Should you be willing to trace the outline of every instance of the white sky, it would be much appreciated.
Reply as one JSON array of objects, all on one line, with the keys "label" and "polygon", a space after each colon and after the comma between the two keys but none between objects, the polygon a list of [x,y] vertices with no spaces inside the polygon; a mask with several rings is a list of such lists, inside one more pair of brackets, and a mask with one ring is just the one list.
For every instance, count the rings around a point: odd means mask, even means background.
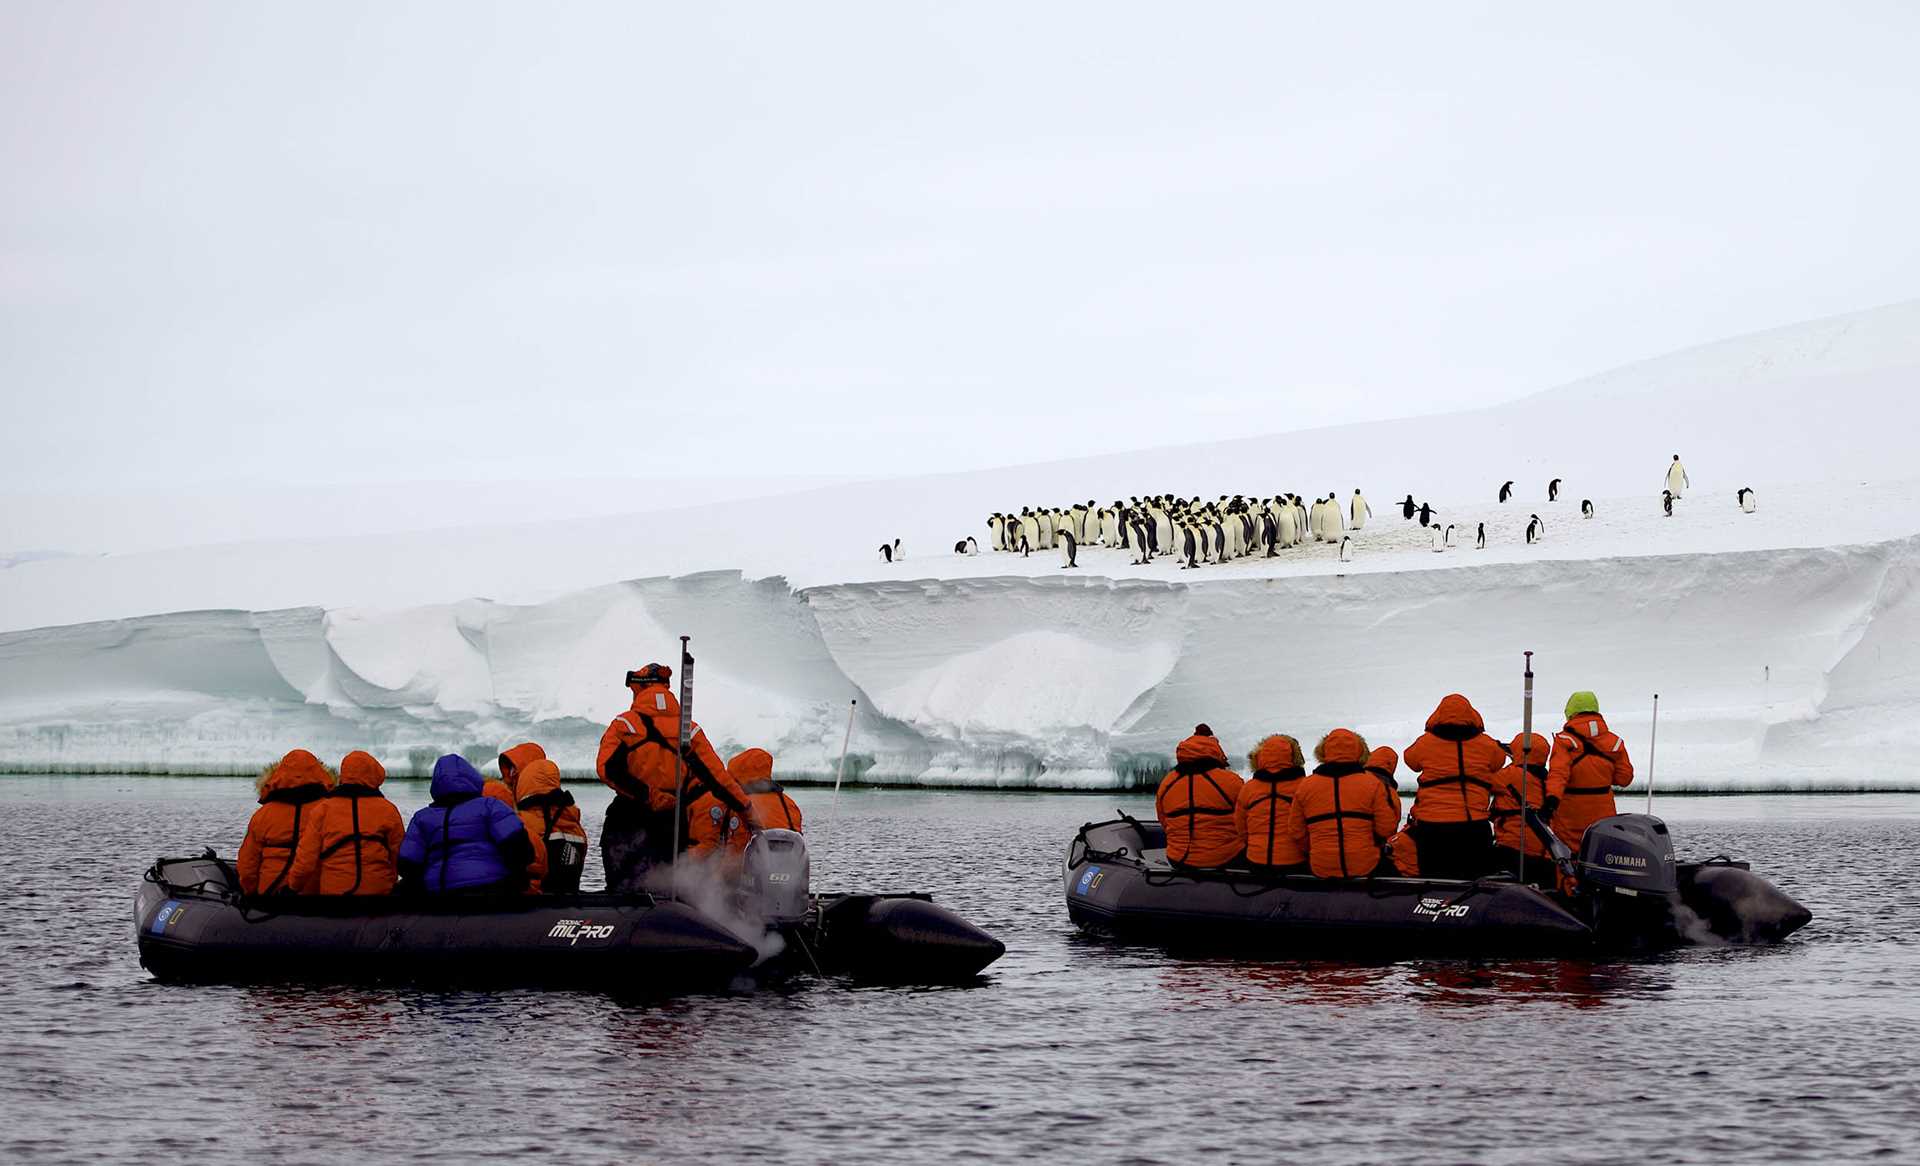
[{"label": "white sky", "polygon": [[157,487],[681,475],[890,474],[1027,461],[1490,403],[1696,342],[1920,295],[1920,4],[843,4],[839,5],[101,4],[10,1],[0,7],[0,491],[116,493]]}]

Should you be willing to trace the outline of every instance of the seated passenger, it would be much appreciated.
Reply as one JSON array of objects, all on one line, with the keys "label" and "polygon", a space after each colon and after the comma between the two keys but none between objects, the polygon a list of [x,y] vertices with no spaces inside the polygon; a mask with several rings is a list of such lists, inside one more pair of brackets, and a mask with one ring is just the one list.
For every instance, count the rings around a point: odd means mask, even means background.
[{"label": "seated passenger", "polygon": [[1508,762],[1504,748],[1485,733],[1484,719],[1463,695],[1455,694],[1444,697],[1426,723],[1426,733],[1407,749],[1403,762],[1419,777],[1412,816],[1418,820],[1412,831],[1424,878],[1474,879],[1487,871],[1491,856],[1490,807],[1495,777]]},{"label": "seated passenger", "polygon": [[517,891],[524,885],[525,872],[533,856],[528,835],[516,812],[497,800],[482,796],[483,779],[478,771],[462,756],[448,753],[435,762],[430,790],[432,804],[415,812],[408,825],[399,854],[398,865],[404,888],[436,893],[479,893]]},{"label": "seated passenger", "polygon": [[309,811],[288,881],[310,893],[329,895],[387,895],[393,892],[397,878],[396,858],[405,832],[398,809],[379,791],[386,774],[378,760],[363,751],[353,751],[341,760],[339,783]]},{"label": "seated passenger", "polygon": [[531,762],[545,758],[544,749],[536,743],[527,742],[510,748],[502,752],[498,758],[499,778],[485,781],[482,793],[486,796],[501,801],[511,807],[517,806],[519,794],[516,782],[519,771]]},{"label": "seated passenger", "polygon": [[527,868],[527,890],[531,893],[570,894],[578,891],[588,845],[580,813],[571,794],[561,788],[561,773],[557,765],[543,756],[526,762],[516,769],[514,787],[518,796],[518,815],[527,833],[533,857]]},{"label": "seated passenger", "polygon": [[1397,821],[1401,811],[1401,804],[1396,777],[1399,761],[1399,753],[1390,747],[1380,746],[1371,750],[1366,763],[1366,770],[1380,779],[1388,792]]},{"label": "seated passenger", "polygon": [[[774,759],[765,749],[750,748],[730,758],[727,763],[727,769],[748,795],[750,806],[763,828],[777,828],[803,832],[801,811],[795,802],[773,778]],[[746,841],[743,837],[738,844],[743,849]]]},{"label": "seated passenger", "polygon": [[1555,834],[1577,853],[1581,847],[1585,830],[1592,824],[1617,813],[1612,789],[1630,785],[1635,770],[1621,738],[1610,730],[1600,714],[1596,695],[1591,690],[1572,693],[1565,708],[1566,722],[1562,731],[1555,736],[1547,782],[1548,801],[1544,811],[1549,817]]},{"label": "seated passenger", "polygon": [[1493,873],[1510,874],[1518,870],[1523,846],[1528,882],[1550,889],[1557,882],[1551,860],[1537,834],[1524,823],[1518,807],[1524,773],[1525,805],[1540,812],[1547,798],[1546,782],[1551,744],[1545,736],[1535,733],[1530,742],[1525,732],[1515,736],[1508,749],[1512,762],[1497,778],[1491,811],[1495,835]]},{"label": "seated passenger", "polygon": [[1378,778],[1365,770],[1368,748],[1363,738],[1347,729],[1334,729],[1316,746],[1315,757],[1321,764],[1298,785],[1287,825],[1288,834],[1306,855],[1311,873],[1320,878],[1350,878],[1371,875],[1381,863],[1383,846],[1398,828],[1398,818]]},{"label": "seated passenger", "polygon": [[262,774],[257,786],[260,808],[253,813],[238,855],[237,872],[241,893],[250,896],[280,893],[309,893],[313,887],[292,880],[294,858],[313,803],[326,796],[333,777],[310,751],[295,748]]},{"label": "seated passenger", "polygon": [[1216,868],[1224,866],[1240,857],[1245,845],[1235,825],[1237,799],[1242,786],[1241,778],[1227,767],[1226,754],[1208,725],[1202,724],[1176,748],[1176,767],[1163,778],[1156,793],[1156,813],[1166,832],[1168,861],[1177,867]]},{"label": "seated passenger", "polygon": [[1420,874],[1417,851],[1412,835],[1408,832],[1414,824],[1410,817],[1405,827],[1391,837],[1383,849],[1382,866],[1376,869],[1376,877],[1391,877],[1418,878]]},{"label": "seated passenger", "polygon": [[1305,872],[1305,858],[1287,834],[1286,824],[1298,783],[1305,775],[1303,752],[1295,737],[1277,734],[1263,739],[1248,758],[1254,770],[1237,795],[1235,816],[1236,828],[1244,842],[1247,863],[1262,874],[1279,875]]}]

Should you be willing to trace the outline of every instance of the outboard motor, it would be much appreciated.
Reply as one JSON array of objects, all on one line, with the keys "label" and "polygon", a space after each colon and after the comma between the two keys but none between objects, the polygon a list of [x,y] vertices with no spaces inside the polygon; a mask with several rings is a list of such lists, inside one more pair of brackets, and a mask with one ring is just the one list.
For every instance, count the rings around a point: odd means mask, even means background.
[{"label": "outboard motor", "polygon": [[1578,865],[1578,876],[1589,897],[1595,932],[1603,941],[1631,946],[1668,942],[1674,938],[1674,904],[1678,902],[1678,879],[1671,841],[1664,821],[1646,814],[1623,814],[1603,819],[1590,826],[1583,836]]},{"label": "outboard motor", "polygon": [[799,832],[771,827],[750,838],[744,857],[745,883],[750,900],[768,923],[794,923],[805,919],[810,910],[810,858],[806,840]]}]

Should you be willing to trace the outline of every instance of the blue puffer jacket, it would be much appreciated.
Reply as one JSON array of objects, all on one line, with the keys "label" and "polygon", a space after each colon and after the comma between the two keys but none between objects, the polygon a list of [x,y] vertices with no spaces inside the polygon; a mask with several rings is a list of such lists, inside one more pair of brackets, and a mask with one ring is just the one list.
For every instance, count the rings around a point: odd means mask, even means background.
[{"label": "blue puffer jacket", "polygon": [[504,883],[522,877],[533,853],[523,825],[515,811],[500,801],[482,796],[483,777],[464,757],[450,754],[437,759],[430,788],[433,803],[412,815],[397,859],[402,876],[431,894]]}]

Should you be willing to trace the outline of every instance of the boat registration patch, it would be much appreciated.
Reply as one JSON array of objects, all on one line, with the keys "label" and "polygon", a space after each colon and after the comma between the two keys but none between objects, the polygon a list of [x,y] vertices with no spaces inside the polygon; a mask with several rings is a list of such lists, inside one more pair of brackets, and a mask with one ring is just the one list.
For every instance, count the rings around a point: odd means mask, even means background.
[{"label": "boat registration patch", "polygon": [[169,927],[184,915],[185,907],[180,901],[171,899],[164,902],[149,925],[150,933],[157,935],[164,935]]},{"label": "boat registration patch", "polygon": [[1416,916],[1423,916],[1435,919],[1448,918],[1465,918],[1471,909],[1469,904],[1450,904],[1446,899],[1440,898],[1423,897],[1415,905],[1412,913]]},{"label": "boat registration patch", "polygon": [[578,946],[584,943],[590,946],[602,946],[611,940],[615,929],[614,924],[598,924],[590,919],[562,919],[552,927],[543,941],[544,946]]},{"label": "boat registration patch", "polygon": [[1102,867],[1095,865],[1089,867],[1081,876],[1076,887],[1076,893],[1084,896],[1098,886],[1103,877]]}]

